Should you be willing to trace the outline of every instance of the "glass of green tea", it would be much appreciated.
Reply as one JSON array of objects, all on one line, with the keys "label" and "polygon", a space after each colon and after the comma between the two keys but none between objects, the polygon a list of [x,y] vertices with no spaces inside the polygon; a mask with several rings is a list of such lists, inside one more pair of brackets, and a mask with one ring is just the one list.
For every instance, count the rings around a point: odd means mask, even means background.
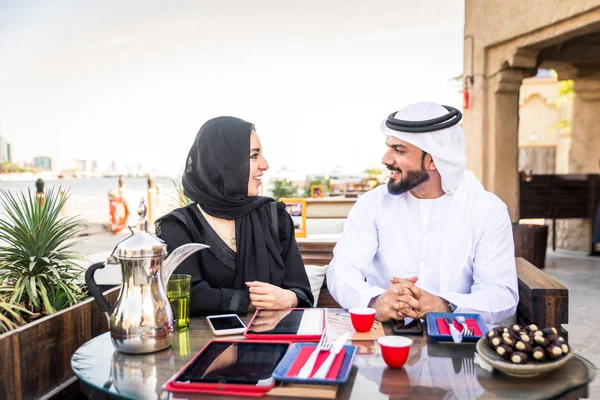
[{"label": "glass of green tea", "polygon": [[191,284],[191,275],[181,274],[172,274],[168,282],[167,289],[167,295],[173,311],[175,328],[178,330],[185,330],[189,327],[190,317],[190,306]]}]

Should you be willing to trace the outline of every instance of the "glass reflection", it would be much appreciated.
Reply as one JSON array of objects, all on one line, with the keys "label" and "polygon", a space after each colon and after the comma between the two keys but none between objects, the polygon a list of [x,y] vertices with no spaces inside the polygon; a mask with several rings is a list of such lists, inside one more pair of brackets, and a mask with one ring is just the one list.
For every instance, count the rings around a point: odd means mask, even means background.
[{"label": "glass reflection", "polygon": [[[404,367],[399,369],[391,369],[386,366],[379,353],[369,357],[355,358],[355,363],[360,364],[359,375],[378,385],[379,392],[391,399],[415,398],[419,397],[447,399],[474,399],[482,395],[486,391],[479,383],[477,379],[477,371],[473,362],[474,346],[467,346],[457,351],[456,347],[448,350],[453,352],[454,356],[450,357],[445,354],[446,349],[429,349],[425,342],[416,341],[411,350],[411,354]],[[353,389],[353,395],[357,388],[356,384]]]},{"label": "glass reflection", "polygon": [[[157,371],[157,354],[138,355],[126,354],[115,351],[112,356],[110,376],[103,386],[105,390],[115,391],[120,394],[144,399],[149,398],[156,399],[162,391],[161,386],[163,382],[159,382]],[[160,353],[161,367],[165,360],[165,352],[170,353],[167,358],[172,371],[175,372],[174,363],[174,355],[171,348]]]},{"label": "glass reflection", "polygon": [[180,359],[188,360],[192,356],[191,352],[189,330],[185,330],[183,331],[179,331],[175,332],[175,340],[173,348],[177,350]]}]

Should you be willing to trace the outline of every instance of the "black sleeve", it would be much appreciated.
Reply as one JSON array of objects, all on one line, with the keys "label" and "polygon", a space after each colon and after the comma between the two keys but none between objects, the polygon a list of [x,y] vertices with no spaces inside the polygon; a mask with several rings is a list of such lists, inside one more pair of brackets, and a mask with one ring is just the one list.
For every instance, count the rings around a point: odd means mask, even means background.
[{"label": "black sleeve", "polygon": [[[190,310],[192,316],[203,315],[229,312],[234,313],[247,313],[249,302],[248,290],[237,290],[219,287],[217,282],[212,282],[212,285],[203,279],[201,268],[201,253],[209,250],[205,249],[192,255],[185,260],[175,269],[174,273],[191,275],[191,300]],[[167,249],[169,253],[180,246],[186,244],[194,242],[187,228],[181,223],[171,218],[163,218],[160,222],[160,237],[167,245]]]},{"label": "black sleeve", "polygon": [[298,307],[313,307],[314,300],[309,281],[303,261],[295,238],[295,231],[293,221],[291,217],[282,206],[278,206],[278,215],[280,235],[280,240],[283,250],[282,254],[285,266],[285,273],[282,288],[290,290],[294,292],[298,299]]}]

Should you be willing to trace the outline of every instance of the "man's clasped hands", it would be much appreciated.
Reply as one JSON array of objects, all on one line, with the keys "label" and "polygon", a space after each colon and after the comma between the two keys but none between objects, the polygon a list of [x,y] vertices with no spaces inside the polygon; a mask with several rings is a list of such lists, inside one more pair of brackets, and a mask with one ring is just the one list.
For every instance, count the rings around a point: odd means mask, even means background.
[{"label": "man's clasped hands", "polygon": [[431,312],[448,312],[448,302],[440,297],[416,286],[417,276],[406,278],[391,277],[390,281],[392,284],[385,292],[371,300],[369,307],[376,309],[376,319],[380,321],[387,321],[391,319],[399,320],[404,317],[419,318],[423,318],[426,313]]}]

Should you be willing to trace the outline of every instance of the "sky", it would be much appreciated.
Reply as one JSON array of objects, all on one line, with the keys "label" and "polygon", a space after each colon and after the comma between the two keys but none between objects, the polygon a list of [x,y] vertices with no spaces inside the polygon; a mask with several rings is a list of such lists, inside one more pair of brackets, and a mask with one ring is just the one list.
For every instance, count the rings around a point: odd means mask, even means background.
[{"label": "sky", "polygon": [[72,0],[54,1],[0,0],[0,134],[11,143],[14,160],[30,161],[34,156],[51,155],[59,166],[71,159],[115,160],[121,164],[140,163],[160,170],[182,170],[186,156],[200,126],[208,119],[222,115],[233,115],[254,123],[273,173],[284,167],[306,174],[326,174],[335,169],[352,174],[379,164],[384,151],[384,138],[378,126],[389,114],[413,102],[428,100],[460,108],[461,96],[452,78],[462,74],[464,13],[463,0],[394,0],[388,1],[324,0],[158,1]]}]

